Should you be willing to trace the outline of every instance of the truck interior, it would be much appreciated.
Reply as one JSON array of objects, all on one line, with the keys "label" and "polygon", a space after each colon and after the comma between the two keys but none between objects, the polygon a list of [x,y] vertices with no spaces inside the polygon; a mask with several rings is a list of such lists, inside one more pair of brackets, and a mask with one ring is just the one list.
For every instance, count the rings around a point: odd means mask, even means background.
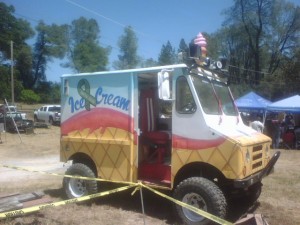
[{"label": "truck interior", "polygon": [[140,131],[138,151],[139,151],[139,162],[138,179],[146,182],[164,184],[167,186],[171,184],[171,159],[172,115],[172,102],[159,99],[158,94],[158,77],[157,73],[144,73],[138,75],[139,103],[139,127]]}]

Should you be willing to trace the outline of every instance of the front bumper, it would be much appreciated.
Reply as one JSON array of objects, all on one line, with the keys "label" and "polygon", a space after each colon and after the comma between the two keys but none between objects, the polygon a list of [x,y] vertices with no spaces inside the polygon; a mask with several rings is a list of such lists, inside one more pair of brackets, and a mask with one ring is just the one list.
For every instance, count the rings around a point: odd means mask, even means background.
[{"label": "front bumper", "polygon": [[254,184],[261,181],[263,177],[268,176],[273,169],[275,164],[280,156],[280,152],[279,151],[275,153],[272,158],[264,169],[259,172],[248,177],[243,179],[237,180],[234,181],[234,187],[237,188],[246,188],[253,185]]},{"label": "front bumper", "polygon": [[60,122],[61,117],[60,119],[60,117],[55,117],[52,119],[56,122]]}]

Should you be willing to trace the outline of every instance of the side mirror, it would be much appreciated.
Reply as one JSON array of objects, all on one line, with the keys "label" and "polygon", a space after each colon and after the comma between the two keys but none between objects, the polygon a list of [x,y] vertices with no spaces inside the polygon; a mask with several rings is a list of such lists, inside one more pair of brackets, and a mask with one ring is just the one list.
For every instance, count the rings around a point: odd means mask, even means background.
[{"label": "side mirror", "polygon": [[200,58],[201,56],[201,47],[195,44],[191,43],[189,45],[189,57],[194,58]]},{"label": "side mirror", "polygon": [[170,100],[170,89],[169,72],[164,70],[162,70],[162,71],[158,73],[158,90],[159,98],[163,100]]}]

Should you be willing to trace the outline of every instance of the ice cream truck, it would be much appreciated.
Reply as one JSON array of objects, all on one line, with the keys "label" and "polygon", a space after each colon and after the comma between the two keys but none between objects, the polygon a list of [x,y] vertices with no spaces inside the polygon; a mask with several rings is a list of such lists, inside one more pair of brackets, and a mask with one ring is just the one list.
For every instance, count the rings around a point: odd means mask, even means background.
[{"label": "ice cream truck", "polygon": [[[60,159],[64,162],[72,162],[65,174],[100,178],[111,181],[141,182],[157,189],[167,189],[174,198],[222,218],[226,217],[228,199],[238,195],[254,202],[260,195],[263,177],[269,174],[279,157],[279,153],[272,154],[270,150],[271,138],[250,128],[244,124],[234,103],[224,72],[217,68],[213,69],[199,64],[194,59],[193,63],[125,70],[63,75],[61,79],[61,140]],[[95,193],[102,184],[96,181],[64,177],[63,186],[69,199]],[[208,224],[209,220],[183,207],[176,205],[175,210],[185,224]]]}]

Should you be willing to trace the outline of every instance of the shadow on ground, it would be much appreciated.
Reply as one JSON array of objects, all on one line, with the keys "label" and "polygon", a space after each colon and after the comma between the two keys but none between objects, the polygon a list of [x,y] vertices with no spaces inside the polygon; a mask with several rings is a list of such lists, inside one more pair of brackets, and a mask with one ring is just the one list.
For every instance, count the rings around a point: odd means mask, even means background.
[{"label": "shadow on ground", "polygon": [[[144,210],[146,215],[163,221],[167,224],[177,225],[181,224],[175,213],[173,203],[168,200],[163,198],[148,190],[143,189],[142,193],[143,197],[143,202]],[[136,191],[133,195],[134,188],[128,190],[116,193],[92,200],[88,204],[94,203],[96,205],[105,205],[124,210],[142,213],[142,205],[140,191]],[[226,220],[234,223],[235,222],[242,217],[250,213],[254,213],[261,203],[257,202],[251,206],[246,202],[239,200],[230,200],[228,207],[228,216]],[[45,194],[58,199],[66,199],[63,189],[48,189],[50,190],[45,190]],[[111,190],[120,186],[108,184],[104,184],[100,191],[104,191]],[[165,194],[170,195],[170,192],[164,192]]]}]

